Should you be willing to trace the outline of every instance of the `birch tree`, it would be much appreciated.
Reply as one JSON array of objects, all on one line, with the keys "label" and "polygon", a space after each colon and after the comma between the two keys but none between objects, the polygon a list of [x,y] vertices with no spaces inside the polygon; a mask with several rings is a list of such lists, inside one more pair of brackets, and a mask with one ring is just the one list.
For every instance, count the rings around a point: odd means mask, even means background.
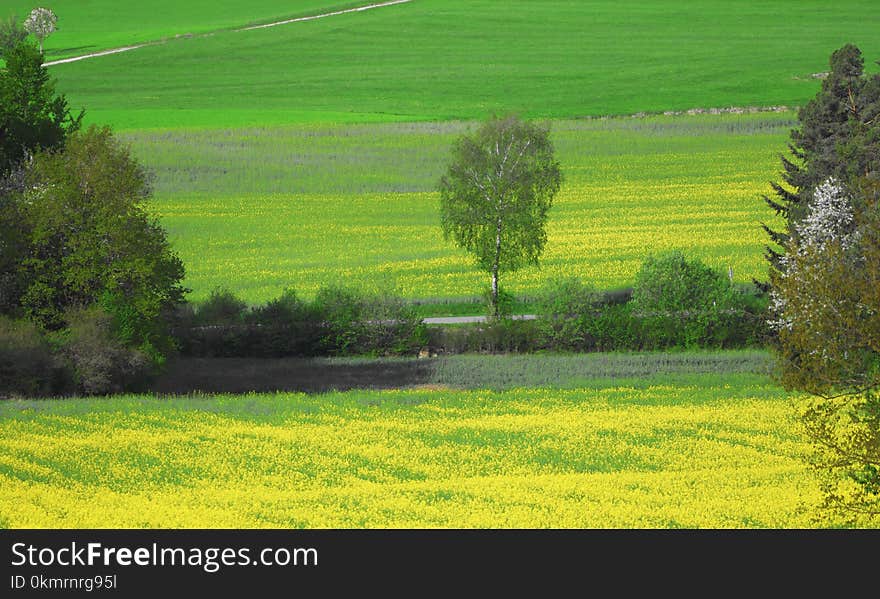
[{"label": "birch tree", "polygon": [[441,197],[441,224],[445,239],[451,239],[474,256],[479,267],[491,275],[491,308],[494,315],[499,316],[499,279],[501,271],[511,272],[530,264],[537,264],[547,240],[545,227],[554,196],[560,189],[562,176],[547,127],[525,122],[513,116],[501,118],[492,117],[472,134],[465,134],[454,143],[450,165],[438,184]]}]

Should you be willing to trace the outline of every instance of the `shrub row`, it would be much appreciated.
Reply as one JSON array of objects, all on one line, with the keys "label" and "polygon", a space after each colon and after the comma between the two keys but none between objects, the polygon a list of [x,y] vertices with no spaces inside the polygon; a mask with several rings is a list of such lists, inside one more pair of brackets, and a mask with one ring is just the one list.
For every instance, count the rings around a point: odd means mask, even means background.
[{"label": "shrub row", "polygon": [[[311,302],[303,300],[290,290],[264,305],[251,308],[228,291],[216,290],[205,303],[195,306],[184,304],[173,318],[173,342],[184,355],[203,357],[256,357],[374,355],[413,355],[427,347],[435,353],[561,351],[616,351],[698,347],[725,348],[764,345],[771,336],[766,323],[767,300],[752,286],[735,286],[723,275],[678,253],[647,260],[632,289],[610,294],[599,292],[574,278],[550,284],[537,305],[537,320],[496,319],[481,325],[426,327],[411,305],[393,296],[369,296],[341,287],[324,287]],[[69,310],[65,313],[66,328],[47,333],[31,323],[0,318],[0,397],[114,393],[142,388],[161,361],[147,348],[126,343],[125,321],[111,305]]]},{"label": "shrub row", "polygon": [[181,352],[187,355],[205,357],[261,357],[369,355],[404,355],[416,352],[427,343],[426,328],[411,306],[399,298],[388,296],[366,296],[355,291],[339,287],[328,287],[320,290],[313,302],[304,301],[291,290],[285,291],[281,297],[263,306],[251,308],[227,291],[217,289],[205,303],[194,308],[186,307],[178,318],[174,331]]}]

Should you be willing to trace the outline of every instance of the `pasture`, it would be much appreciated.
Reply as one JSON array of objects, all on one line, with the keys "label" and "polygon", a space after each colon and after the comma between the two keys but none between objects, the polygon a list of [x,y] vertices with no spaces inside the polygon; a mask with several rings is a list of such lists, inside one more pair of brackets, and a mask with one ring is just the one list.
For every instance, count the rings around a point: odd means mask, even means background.
[{"label": "pasture", "polygon": [[170,0],[153,0],[147,3],[127,0],[89,0],[85,2],[52,2],[36,4],[31,0],[3,0],[3,17],[9,12],[23,19],[36,6],[44,6],[53,10],[59,18],[58,31],[49,36],[45,45],[46,58],[50,61],[130,45],[173,39],[187,38],[192,35],[236,29],[249,24],[264,23],[346,8],[359,3],[328,0],[250,0],[246,3],[235,0],[192,0],[185,2]]},{"label": "pasture", "polygon": [[[730,11],[730,3],[717,0],[695,3],[526,0],[505,1],[503,11],[495,0],[415,0],[395,6],[254,31],[218,31],[212,35],[177,38],[135,51],[49,67],[74,107],[85,106],[90,122],[109,123],[116,128],[227,127],[313,122],[418,121],[481,119],[491,112],[517,112],[527,118],[562,118],[731,106],[801,105],[816,92],[820,82],[812,75],[828,70],[828,53],[847,42],[857,43],[868,57],[880,54],[873,1],[851,0],[830,4],[821,0],[775,3],[748,0]],[[217,7],[207,2],[168,3],[165,11],[133,1],[56,7],[61,31],[48,38],[49,50],[78,47],[90,50],[122,43],[123,39],[105,39],[117,30],[126,39],[140,39],[227,26],[339,5],[333,2],[233,3],[227,0]]]}]

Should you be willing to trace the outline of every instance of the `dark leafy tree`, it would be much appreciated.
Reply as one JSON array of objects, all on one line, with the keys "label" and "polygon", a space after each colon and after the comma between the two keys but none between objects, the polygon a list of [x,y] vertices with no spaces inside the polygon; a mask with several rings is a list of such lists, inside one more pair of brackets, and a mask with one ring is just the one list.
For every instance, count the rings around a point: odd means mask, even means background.
[{"label": "dark leafy tree", "polygon": [[80,128],[83,112],[74,117],[70,112],[65,95],[56,95],[54,82],[42,64],[42,55],[32,43],[21,41],[4,53],[5,67],[0,70],[0,175],[4,174],[31,154],[40,149],[51,149],[62,146],[66,137]]},{"label": "dark leafy tree", "polygon": [[27,38],[28,33],[19,21],[17,15],[11,14],[4,20],[0,20],[0,58],[3,58],[4,54],[12,49]]},{"label": "dark leafy tree", "polygon": [[114,317],[116,332],[122,343],[138,347],[149,355],[160,356],[166,339],[162,329],[163,315],[182,299],[186,290],[180,285],[185,271],[180,260],[172,251],[161,225],[147,214],[146,205],[151,193],[145,171],[113,136],[108,128],[93,127],[70,136],[63,150],[36,154],[26,173],[26,188],[18,205],[29,234],[27,253],[18,270],[23,291],[20,300],[21,310],[30,318],[50,330],[65,326],[65,312],[72,308],[98,304]]},{"label": "dark leafy tree", "polygon": [[514,271],[527,264],[537,264],[547,239],[545,226],[553,198],[561,186],[562,176],[547,128],[509,116],[504,118],[491,118],[472,134],[463,136],[454,144],[452,160],[440,182],[442,228],[446,239],[452,238],[458,245],[474,255],[480,268],[491,274],[491,291],[490,300],[495,316],[499,314],[499,274],[501,270]]},{"label": "dark leafy tree", "polygon": [[773,268],[778,268],[786,245],[790,237],[796,234],[796,224],[803,218],[813,190],[830,177],[842,182],[850,181],[854,177],[877,172],[880,167],[880,141],[877,137],[877,117],[880,110],[880,74],[868,78],[864,72],[864,62],[860,49],[848,43],[833,53],[830,59],[830,69],[818,93],[799,112],[799,127],[791,132],[790,157],[781,156],[783,170],[782,183],[772,182],[773,197],[763,196],[766,204],[784,219],[784,228],[778,231],[763,225],[772,243],[765,248],[765,255]]}]

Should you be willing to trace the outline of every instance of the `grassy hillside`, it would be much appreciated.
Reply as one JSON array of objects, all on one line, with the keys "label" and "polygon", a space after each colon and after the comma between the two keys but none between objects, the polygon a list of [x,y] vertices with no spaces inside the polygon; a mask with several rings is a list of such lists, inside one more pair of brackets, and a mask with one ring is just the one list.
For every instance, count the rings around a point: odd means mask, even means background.
[{"label": "grassy hillside", "polygon": [[572,390],[516,389],[507,392],[426,390],[338,393],[319,396],[288,394],[159,399],[135,396],[88,400],[3,402],[0,407],[0,526],[17,527],[777,527],[811,526],[806,510],[817,498],[813,481],[801,458],[806,446],[791,421],[788,396],[759,376],[708,375],[673,384],[656,378],[637,383],[606,382]]},{"label": "grassy hillside", "polygon": [[[307,295],[332,282],[372,289],[393,289],[410,298],[477,296],[488,281],[464,252],[442,238],[435,185],[444,167],[452,140],[472,123],[410,124],[312,125],[246,129],[153,131],[125,134],[136,155],[157,172],[155,209],[185,262],[193,299],[204,299],[214,286],[226,286],[252,302],[263,302],[290,286]],[[576,275],[604,289],[629,284],[645,255],[677,248],[725,270],[731,266],[738,281],[764,276],[767,268],[761,256],[765,237],[758,223],[773,217],[760,200],[780,168],[777,156],[794,121],[791,113],[779,114],[602,119],[553,122],[552,133],[566,180],[549,217],[549,239],[541,266],[503,277],[503,283],[516,293],[536,292],[550,278]]]},{"label": "grassy hillside", "polygon": [[[739,105],[798,105],[813,95],[820,83],[811,74],[827,70],[828,54],[847,41],[860,44],[869,59],[880,56],[877,15],[874,0],[771,2],[656,2],[569,1],[414,0],[408,4],[262,30],[181,39],[124,54],[51,67],[74,106],[86,106],[91,120],[129,128],[181,126],[226,126],[324,121],[481,119],[492,111],[516,111],[528,117],[568,117]],[[124,21],[131,2],[115,8],[116,20]],[[186,31],[198,20],[194,10],[188,10]],[[89,45],[85,35],[73,45]]]},{"label": "grassy hillside", "polygon": [[4,0],[0,6],[0,19],[14,13],[22,21],[35,6],[50,8],[58,16],[58,31],[49,36],[44,44],[47,60],[81,55],[106,49],[188,35],[240,27],[247,24],[268,22],[329,11],[362,3],[351,0],[210,0],[151,0],[147,2],[128,0],[41,0]]}]

